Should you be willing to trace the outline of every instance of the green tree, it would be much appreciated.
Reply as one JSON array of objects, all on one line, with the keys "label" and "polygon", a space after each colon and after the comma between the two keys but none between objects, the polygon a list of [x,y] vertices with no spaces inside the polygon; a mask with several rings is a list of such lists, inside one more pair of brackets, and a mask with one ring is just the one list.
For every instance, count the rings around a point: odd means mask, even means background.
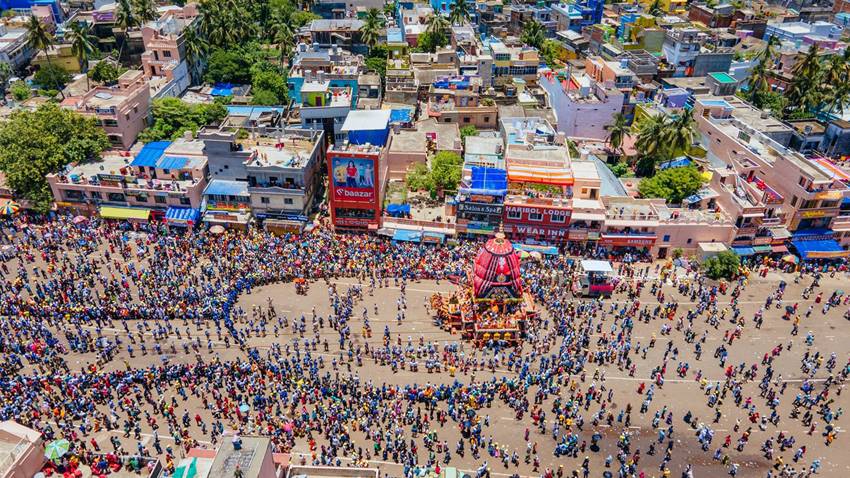
[{"label": "green tree", "polygon": [[728,251],[724,251],[707,259],[702,265],[702,267],[708,277],[715,280],[722,279],[731,279],[737,276],[740,265],[740,259],[734,252]]},{"label": "green tree", "polygon": [[13,76],[13,71],[9,63],[2,62],[4,63],[0,63],[0,95],[5,96],[7,91],[9,79]]},{"label": "green tree", "polygon": [[620,112],[614,114],[613,121],[610,125],[606,125],[605,129],[608,131],[607,139],[608,143],[614,151],[618,157],[621,153],[621,147],[624,139],[629,130],[628,121],[625,115]]},{"label": "green tree", "polygon": [[[426,33],[430,34],[433,38],[434,43],[438,43],[437,40],[448,38],[448,32],[450,27],[449,23],[443,15],[435,12],[428,20],[426,27]],[[444,45],[445,43],[440,44]]]},{"label": "green tree", "polygon": [[196,28],[187,28],[184,33],[184,47],[185,55],[191,78],[193,84],[200,81],[200,75],[202,68],[202,63],[209,49],[209,45],[205,38],[201,36]]},{"label": "green tree", "polygon": [[[89,60],[95,51],[95,39],[92,33],[91,26],[86,22],[77,22],[71,24],[69,29],[66,34],[66,39],[71,45],[71,52],[76,57],[81,69],[81,73],[87,73]],[[87,86],[88,88],[88,76],[86,76]]]},{"label": "green tree", "polygon": [[10,87],[10,91],[13,98],[14,99],[19,102],[25,101],[31,97],[32,91],[30,87],[23,81],[20,80],[13,83]]},{"label": "green tree", "polygon": [[293,27],[296,29],[300,28],[310,23],[315,20],[321,19],[321,16],[308,11],[299,11],[294,13],[293,14],[291,20]]},{"label": "green tree", "polygon": [[201,127],[217,123],[224,119],[227,113],[225,106],[217,103],[191,105],[177,98],[170,97],[154,100],[152,110],[153,124],[139,135],[139,140],[144,143],[161,140],[172,140],[182,136],[187,131],[195,132]]},{"label": "green tree", "polygon": [[662,198],[673,204],[680,204],[683,199],[694,194],[702,187],[703,179],[699,171],[694,167],[680,167],[678,168],[670,168],[659,172],[652,177],[641,180],[637,188],[642,196],[648,198]]},{"label": "green tree", "polygon": [[279,51],[280,68],[285,68],[288,64],[294,49],[294,36],[293,31],[288,23],[280,23],[277,27],[274,40],[277,44]]},{"label": "green tree", "polygon": [[375,46],[379,42],[383,25],[383,20],[381,17],[381,13],[377,8],[372,8],[367,11],[364,22],[360,29],[360,34],[362,42],[367,45],[370,49]]},{"label": "green tree", "polygon": [[666,133],[669,122],[667,116],[662,113],[658,113],[642,121],[639,125],[635,145],[640,155],[637,163],[636,172],[639,176],[644,176],[648,177],[654,174],[656,164],[660,159],[665,159],[667,154]]},{"label": "green tree", "polygon": [[619,162],[608,166],[611,171],[615,176],[619,177],[623,177],[629,174],[630,170],[628,166],[625,162]]},{"label": "green tree", "polygon": [[38,107],[35,111],[19,110],[13,112],[9,119],[0,125],[0,170],[5,174],[7,183],[16,193],[33,202],[40,211],[48,211],[52,198],[50,189],[45,178],[47,174],[60,172],[64,167],[73,162],[83,162],[97,158],[101,152],[110,146],[108,139],[96,119],[61,108],[57,104],[47,103]]},{"label": "green tree", "polygon": [[438,49],[446,45],[448,41],[446,36],[442,33],[431,33],[426,31],[419,36],[417,43],[417,49],[418,49],[424,52],[433,53]]},{"label": "green tree", "polygon": [[532,20],[525,24],[521,36],[521,41],[526,44],[540,50],[546,37],[546,31],[542,24],[541,24],[535,20]]},{"label": "green tree", "polygon": [[539,52],[545,63],[550,67],[554,67],[560,64],[559,53],[562,47],[558,41],[553,39],[545,39]]},{"label": "green tree", "polygon": [[115,23],[122,33],[122,40],[120,44],[117,57],[118,61],[121,61],[122,54],[125,46],[128,42],[128,31],[140,25],[139,22],[133,11],[129,0],[117,0]]},{"label": "green tree", "polygon": [[41,67],[34,75],[34,82],[43,88],[49,88],[54,87],[58,90],[60,90],[71,80],[71,76],[65,69],[58,65],[49,64]]},{"label": "green tree", "polygon": [[449,20],[452,24],[458,25],[462,25],[468,22],[471,16],[470,11],[470,7],[466,0],[454,0],[450,7]]},{"label": "green tree", "polygon": [[108,84],[116,82],[122,72],[118,65],[109,60],[100,60],[93,68],[88,71],[87,76],[96,82]]},{"label": "green tree", "polygon": [[136,16],[139,20],[140,24],[144,24],[151,21],[156,20],[158,16],[156,8],[152,0],[131,0],[133,10]]},{"label": "green tree", "polygon": [[[50,57],[47,52],[54,45],[54,39],[53,35],[35,15],[31,15],[26,26],[27,32],[27,45],[33,50],[38,51],[42,51],[45,55],[47,62],[47,67],[52,66]],[[60,92],[64,100],[64,93],[61,92],[61,87],[57,82],[49,85],[41,84],[44,86],[55,86]]]},{"label": "green tree", "polygon": [[821,100],[823,69],[819,52],[818,44],[813,44],[805,54],[800,53],[796,62],[792,68],[793,79],[787,92],[788,102],[788,107],[792,110],[800,111],[808,113],[818,105]]},{"label": "green tree", "polygon": [[460,133],[462,144],[465,144],[466,137],[471,136],[477,136],[479,132],[478,132],[477,128],[473,125],[468,125],[460,128]]},{"label": "green tree", "polygon": [[251,104],[253,105],[274,106],[282,104],[278,99],[278,95],[271,91],[267,90],[258,89],[252,91]]},{"label": "green tree", "polygon": [[[275,103],[264,103],[262,104],[284,105],[288,103],[288,92],[286,80],[281,74],[276,71],[259,71],[253,74],[252,81],[252,89],[255,96],[260,92],[267,92],[273,94],[275,98]],[[263,95],[265,100],[267,100],[267,95]]]},{"label": "green tree", "polygon": [[833,112],[843,115],[844,111],[844,107],[850,99],[850,49],[846,49],[842,55],[834,54],[830,57],[824,74],[825,78],[822,83],[823,89],[824,106],[828,107],[827,114],[827,119],[831,118]]},{"label": "green tree", "polygon": [[424,163],[416,163],[411,170],[408,171],[405,181],[410,191],[420,191],[424,190],[433,191],[435,190],[433,181],[428,168]]},{"label": "green tree", "polygon": [[[673,154],[686,153],[692,145],[699,132],[696,122],[693,117],[692,110],[684,110],[672,120],[668,122],[665,133],[668,156]],[[669,157],[664,159],[670,159]]]},{"label": "green tree", "polygon": [[462,175],[462,168],[463,160],[460,155],[447,151],[439,151],[431,160],[431,176],[434,183],[434,187],[439,191],[453,190],[457,188]]},{"label": "green tree", "polygon": [[246,58],[237,50],[216,49],[209,55],[205,78],[208,83],[226,83],[245,84],[250,83],[250,64]]}]

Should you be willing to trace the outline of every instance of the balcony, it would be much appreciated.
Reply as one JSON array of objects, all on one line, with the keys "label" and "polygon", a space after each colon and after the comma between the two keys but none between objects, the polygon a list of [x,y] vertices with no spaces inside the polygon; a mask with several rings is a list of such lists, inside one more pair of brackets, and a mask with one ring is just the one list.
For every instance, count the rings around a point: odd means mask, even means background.
[{"label": "balcony", "polygon": [[840,215],[835,217],[834,217],[832,221],[831,228],[834,231],[850,231],[850,215]]},{"label": "balcony", "polygon": [[758,226],[768,227],[779,226],[784,222],[782,218],[778,217],[754,217],[752,222]]},{"label": "balcony", "polygon": [[751,191],[756,198],[760,197],[762,203],[772,205],[784,203],[784,198],[780,193],[770,186],[762,179],[756,176],[753,176],[745,180]]},{"label": "balcony", "polygon": [[512,195],[510,194],[505,197],[505,204],[516,205],[541,206],[567,208],[571,207],[571,199],[560,197],[533,197],[518,195]]}]

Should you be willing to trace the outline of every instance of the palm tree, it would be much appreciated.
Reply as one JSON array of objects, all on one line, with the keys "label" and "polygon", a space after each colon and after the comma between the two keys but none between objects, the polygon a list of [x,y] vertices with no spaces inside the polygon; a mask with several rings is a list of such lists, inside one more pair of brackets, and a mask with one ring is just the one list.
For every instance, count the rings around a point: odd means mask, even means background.
[{"label": "palm tree", "polygon": [[469,21],[471,15],[469,6],[465,0],[454,0],[450,8],[449,19],[452,24],[462,25]]},{"label": "palm tree", "polygon": [[638,162],[636,172],[642,176],[652,176],[654,173],[656,162],[667,154],[666,132],[668,125],[668,119],[666,115],[662,113],[658,113],[641,122],[638,128],[638,136],[635,145],[640,153],[641,157]]},{"label": "palm tree", "polygon": [[540,50],[545,39],[545,29],[542,24],[534,20],[532,20],[525,25],[520,39],[526,44]]},{"label": "palm tree", "polygon": [[[51,59],[47,51],[54,45],[54,36],[35,15],[31,15],[26,27],[28,36],[27,40],[27,44],[31,49],[36,51],[40,50],[44,52],[48,65],[52,67]],[[65,98],[57,79],[56,86],[63,98]]]},{"label": "palm tree", "polygon": [[117,2],[115,22],[116,26],[123,32],[123,39],[119,48],[118,57],[116,60],[120,62],[124,47],[128,41],[128,31],[138,25],[138,21],[130,5],[129,0],[118,0]]},{"label": "palm tree", "polygon": [[768,80],[765,62],[759,62],[751,69],[747,85],[750,103],[759,108],[763,107],[763,94],[770,90],[770,86]]},{"label": "palm tree", "polygon": [[449,24],[445,17],[440,14],[436,12],[428,19],[426,28],[426,32],[432,35],[445,36],[448,29],[450,25]]},{"label": "palm tree", "polygon": [[659,16],[663,14],[664,13],[661,8],[661,1],[659,0],[653,0],[653,2],[647,9],[648,13],[651,15],[655,16]]},{"label": "palm tree", "polygon": [[190,75],[193,83],[198,82],[200,77],[201,63],[201,59],[205,57],[208,50],[209,46],[205,39],[197,32],[196,28],[187,28],[184,34],[184,49],[188,66],[190,71]]},{"label": "palm tree", "polygon": [[850,76],[850,65],[848,65],[848,59],[850,56],[846,49],[843,55],[834,54],[830,58],[825,69],[823,81],[821,82],[823,89],[824,103],[820,106],[829,106],[827,113],[827,120],[831,117],[833,111],[839,111],[842,115],[844,106],[850,95],[850,85],[848,85],[848,80]]},{"label": "palm tree", "polygon": [[280,65],[282,69],[286,65],[292,54],[293,48],[293,33],[291,28],[288,23],[283,23],[278,25],[275,41],[278,45],[280,53]]},{"label": "palm tree", "polygon": [[624,138],[627,133],[629,128],[627,124],[628,122],[626,116],[619,112],[613,116],[613,123],[605,127],[608,133],[607,139],[609,144],[613,149],[618,154]]},{"label": "palm tree", "polygon": [[789,101],[789,107],[798,111],[808,112],[819,103],[820,99],[821,87],[820,81],[823,75],[823,70],[819,53],[819,49],[817,44],[813,44],[806,54],[798,54],[798,60],[792,68],[793,79],[787,94]]},{"label": "palm tree", "polygon": [[[88,63],[90,56],[95,52],[94,38],[90,25],[86,22],[78,22],[70,25],[70,28],[66,35],[66,40],[71,44],[71,52],[78,60],[82,73],[87,73],[88,69]],[[88,75],[86,75],[87,89],[89,85]]]},{"label": "palm tree", "polygon": [[369,48],[370,50],[378,43],[383,25],[380,10],[373,8],[368,10],[363,24],[360,29],[361,39]]},{"label": "palm tree", "polygon": [[133,9],[140,23],[143,24],[157,19],[158,17],[156,8],[151,0],[132,0]]},{"label": "palm tree", "polygon": [[757,55],[755,59],[761,62],[767,63],[772,61],[775,55],[775,49],[780,43],[779,39],[775,36],[770,36],[766,42],[764,49]]},{"label": "palm tree", "polygon": [[665,131],[667,150],[672,154],[680,151],[686,153],[693,143],[698,133],[698,129],[691,110],[684,110],[673,120],[668,122]]}]

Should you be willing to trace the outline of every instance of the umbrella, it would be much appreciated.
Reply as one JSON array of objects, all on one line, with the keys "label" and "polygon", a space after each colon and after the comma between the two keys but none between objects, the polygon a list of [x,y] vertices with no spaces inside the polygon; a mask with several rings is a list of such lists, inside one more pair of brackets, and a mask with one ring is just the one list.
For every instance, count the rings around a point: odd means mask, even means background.
[{"label": "umbrella", "polygon": [[62,457],[69,451],[70,447],[70,442],[65,439],[61,439],[52,442],[48,444],[45,448],[44,456],[50,460],[56,460]]},{"label": "umbrella", "polygon": [[223,226],[219,225],[216,225],[211,227],[209,231],[213,234],[221,234],[225,232],[225,230]]},{"label": "umbrella", "polygon": [[799,260],[796,256],[789,254],[785,256],[781,259],[785,262],[797,264]]},{"label": "umbrella", "polygon": [[845,293],[846,292],[842,289],[839,289],[835,291],[836,295],[844,295]]},{"label": "umbrella", "polygon": [[240,405],[239,410],[242,413],[247,413],[250,409],[249,405],[244,403]]},{"label": "umbrella", "polygon": [[20,210],[20,205],[13,201],[9,200],[4,203],[0,208],[0,214],[8,216],[12,216]]},{"label": "umbrella", "polygon": [[75,224],[80,224],[86,222],[88,219],[84,216],[80,215],[73,217],[72,222]]}]

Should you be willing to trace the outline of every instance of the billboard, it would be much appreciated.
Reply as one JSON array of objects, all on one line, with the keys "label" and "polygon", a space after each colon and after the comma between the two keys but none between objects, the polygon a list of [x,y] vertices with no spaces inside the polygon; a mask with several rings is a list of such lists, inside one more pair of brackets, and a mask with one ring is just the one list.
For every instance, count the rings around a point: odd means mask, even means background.
[{"label": "billboard", "polygon": [[333,157],[331,161],[332,174],[331,175],[333,199],[337,201],[352,202],[375,203],[377,194],[375,160],[370,158],[355,158]]}]

